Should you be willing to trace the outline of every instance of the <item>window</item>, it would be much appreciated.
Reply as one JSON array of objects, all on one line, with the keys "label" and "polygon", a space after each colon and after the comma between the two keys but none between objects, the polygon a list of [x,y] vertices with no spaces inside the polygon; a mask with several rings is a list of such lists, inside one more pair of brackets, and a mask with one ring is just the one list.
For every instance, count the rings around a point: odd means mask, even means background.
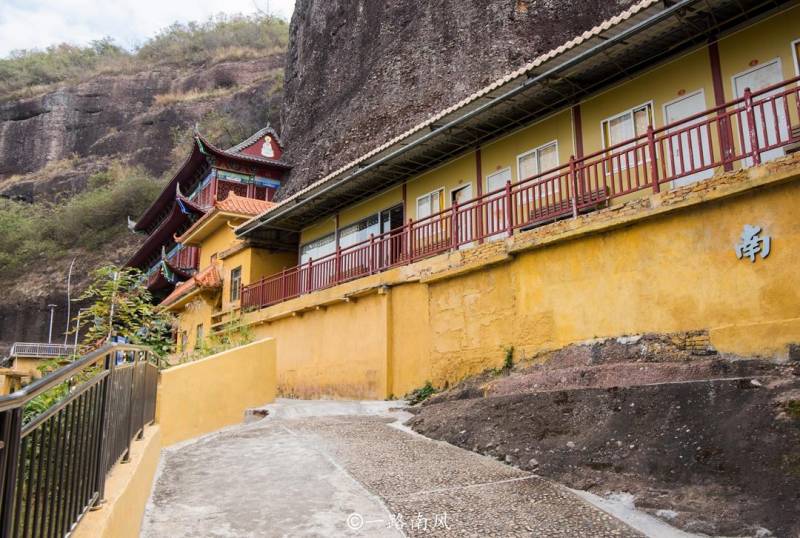
[{"label": "window", "polygon": [[[633,139],[646,134],[648,126],[653,125],[654,121],[652,101],[602,121],[603,148],[608,148],[631,140],[630,144],[624,145],[614,150],[615,153],[622,153],[626,148],[634,146]],[[613,170],[625,169],[629,160],[639,165],[642,161],[642,153],[636,151],[637,155],[623,155],[618,159],[613,159]],[[607,165],[607,172],[612,171]]]},{"label": "window", "polygon": [[320,238],[301,246],[301,263],[307,263],[309,259],[317,260],[334,252],[335,252],[335,234],[330,234],[321,238]]},{"label": "window", "polygon": [[792,43],[792,49],[796,72],[797,75],[800,76],[800,38]]},{"label": "window", "polygon": [[188,343],[188,332],[184,330],[180,332],[179,339],[180,347],[178,351],[183,352],[187,351]]},{"label": "window", "polygon": [[522,154],[517,157],[518,174],[519,181],[523,181],[557,167],[559,163],[558,154],[558,147],[557,140],[549,143]]},{"label": "window", "polygon": [[199,349],[202,345],[204,338],[204,328],[203,324],[199,324],[196,328],[196,332],[195,349]]},{"label": "window", "polygon": [[369,239],[370,234],[381,235],[379,213],[376,213],[351,225],[341,228],[339,232],[339,242],[341,249]]},{"label": "window", "polygon": [[506,183],[512,180],[511,172],[511,168],[506,168],[491,174],[487,175],[486,180],[487,193],[496,191],[505,187]]},{"label": "window", "polygon": [[418,220],[440,212],[444,207],[444,189],[441,188],[417,198],[417,209],[416,216]]},{"label": "window", "polygon": [[241,278],[241,266],[231,269],[230,276],[230,302],[235,302],[239,300],[240,296],[240,290],[242,281]]}]

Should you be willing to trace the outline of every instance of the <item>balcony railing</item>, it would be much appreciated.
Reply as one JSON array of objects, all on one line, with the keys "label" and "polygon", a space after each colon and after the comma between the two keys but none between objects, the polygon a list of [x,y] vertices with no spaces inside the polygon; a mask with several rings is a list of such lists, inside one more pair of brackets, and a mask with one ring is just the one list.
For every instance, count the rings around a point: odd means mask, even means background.
[{"label": "balcony railing", "polygon": [[269,195],[269,191],[268,187],[253,182],[245,183],[221,179],[212,174],[189,198],[194,203],[203,208],[211,207],[215,201],[225,200],[230,192],[243,197],[267,200]]},{"label": "balcony railing", "polygon": [[[11,394],[0,398],[0,537],[62,537],[70,535],[86,511],[103,501],[106,476],[119,459],[125,461],[129,456],[132,439],[142,437],[145,425],[154,422],[158,370],[156,357],[146,348],[118,344],[103,347]],[[36,414],[35,398],[55,392],[54,403]]]},{"label": "balcony railing", "polygon": [[14,357],[51,358],[63,357],[71,355],[75,352],[75,346],[71,345],[44,343],[37,343],[16,342],[12,346],[10,353],[10,357]]},{"label": "balcony railing", "polygon": [[501,237],[559,219],[594,210],[615,199],[648,189],[656,192],[673,181],[712,173],[714,169],[732,170],[734,166],[749,167],[771,158],[785,146],[800,143],[800,133],[793,125],[800,117],[800,76],[754,92],[746,89],[743,97],[657,129],[650,126],[645,134],[578,159],[572,157],[567,164],[478,197],[417,221],[410,220],[403,226],[325,256],[261,279],[242,289],[242,306],[246,309],[262,308],[299,296],[450,250]]}]

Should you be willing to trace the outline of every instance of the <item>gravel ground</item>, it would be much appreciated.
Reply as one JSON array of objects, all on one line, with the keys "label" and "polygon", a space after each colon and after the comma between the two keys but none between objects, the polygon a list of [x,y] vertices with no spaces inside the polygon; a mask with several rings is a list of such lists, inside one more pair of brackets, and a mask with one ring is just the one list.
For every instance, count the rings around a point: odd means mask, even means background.
[{"label": "gravel ground", "polygon": [[388,413],[386,403],[283,402],[271,407],[268,419],[227,430],[165,452],[160,473],[144,521],[142,537],[217,536],[516,536],[579,537],[642,536],[638,533],[559,485],[489,458],[403,430],[392,424],[406,413]]}]

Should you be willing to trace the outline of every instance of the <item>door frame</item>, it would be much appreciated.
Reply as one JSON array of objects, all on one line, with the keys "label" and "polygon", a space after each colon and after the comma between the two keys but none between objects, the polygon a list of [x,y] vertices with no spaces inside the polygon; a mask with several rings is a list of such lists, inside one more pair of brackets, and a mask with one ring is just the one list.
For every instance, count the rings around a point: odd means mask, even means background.
[{"label": "door frame", "polygon": [[[771,64],[777,64],[780,74],[780,80],[784,80],[783,63],[781,56],[778,56],[767,61],[758,64],[746,70],[736,73],[731,76],[732,91],[735,99],[740,98],[737,91],[736,79],[743,76],[754,72]],[[784,154],[783,148],[777,148],[772,150],[767,150],[776,152],[776,156],[771,156],[765,159],[763,156],[765,152],[762,152],[762,160],[772,160]],[[752,157],[749,156],[742,160],[743,167],[748,168],[753,165]],[[746,137],[745,140],[738,141],[743,144],[750,142]],[[778,111],[780,114],[781,110],[779,107]],[[743,147],[743,151],[747,148]],[[769,139],[769,132],[767,136]]]},{"label": "door frame", "polygon": [[[706,99],[705,88],[700,87],[700,89],[690,92],[671,100],[662,105],[662,118],[664,126],[668,125],[667,118],[667,108],[678,103],[683,100],[691,98],[700,95],[703,100],[704,108],[700,111],[708,110],[708,104]],[[714,172],[713,167],[703,172],[695,172],[699,177],[693,182],[698,182],[708,179],[713,176]],[[713,141],[709,131],[707,142],[710,151]],[[670,188],[675,188],[675,180],[673,180]],[[708,174],[706,178],[700,175],[702,174]],[[700,142],[702,145],[702,140]]]}]

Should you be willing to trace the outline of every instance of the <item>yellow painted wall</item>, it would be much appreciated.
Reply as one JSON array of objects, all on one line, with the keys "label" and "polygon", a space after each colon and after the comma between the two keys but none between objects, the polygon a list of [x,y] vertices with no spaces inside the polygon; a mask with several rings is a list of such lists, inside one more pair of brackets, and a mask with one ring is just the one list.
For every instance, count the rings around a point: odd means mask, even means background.
[{"label": "yellow painted wall", "polygon": [[188,337],[188,344],[187,349],[178,349],[177,352],[182,353],[194,350],[197,345],[196,333],[196,329],[199,324],[203,324],[205,337],[209,336],[211,328],[211,315],[217,310],[215,306],[220,299],[216,295],[196,295],[193,299],[188,302],[177,312],[178,316],[178,343],[180,346],[180,331],[187,331]]},{"label": "yellow painted wall", "polygon": [[569,163],[569,157],[574,154],[572,123],[570,109],[562,112],[482,147],[481,152],[481,163],[483,183],[483,192],[488,192],[486,181],[487,176],[505,168],[511,168],[512,183],[526,178],[520,178],[517,163],[517,156],[554,141],[558,141],[559,157],[559,165]]},{"label": "yellow painted wall", "polygon": [[[645,333],[708,330],[714,345],[724,352],[784,356],[788,342],[800,342],[800,301],[796,269],[800,263],[800,223],[794,212],[800,201],[800,159],[795,159],[794,171],[773,181],[762,169],[743,171],[678,191],[666,191],[651,198],[651,210],[634,204],[627,209],[604,212],[518,234],[511,241],[488,243],[469,250],[450,253],[397,270],[333,288],[251,314],[249,320],[278,318],[255,326],[256,333],[277,339],[279,388],[284,394],[302,397],[399,397],[429,380],[440,386],[503,363],[506,347],[515,346],[518,358],[596,338]],[[734,247],[746,223],[762,225],[773,241],[770,257],[753,263],[735,258]],[[314,300],[330,303],[338,294],[351,293],[372,285],[376,291],[353,302],[340,302],[314,310]],[[391,286],[385,294],[376,293],[383,281]],[[458,268],[469,262],[478,264],[468,272]],[[301,315],[285,316],[300,307]],[[593,233],[581,232],[581,227],[592,227]]]},{"label": "yellow painted wall", "polygon": [[274,340],[263,339],[258,341],[196,361],[177,366],[161,371],[158,391],[156,416],[162,432],[164,446],[202,435],[243,421],[244,413],[247,409],[264,405],[274,400],[276,391],[276,349]]},{"label": "yellow painted wall", "polygon": [[161,441],[161,433],[159,425],[145,427],[144,439],[134,441],[131,446],[130,462],[124,464],[118,463],[112,468],[106,479],[105,494],[105,502],[100,510],[89,510],[80,521],[71,535],[76,538],[138,538],[145,508],[150,496],[160,457]]},{"label": "yellow painted wall", "polygon": [[472,197],[477,196],[475,151],[473,151],[426,173],[411,179],[407,183],[407,216],[418,220],[417,209],[417,198],[440,188],[445,188],[445,203],[442,209],[451,206],[451,191],[467,184],[472,184]]},{"label": "yellow painted wall", "polygon": [[[322,237],[335,233],[336,227],[335,216],[331,215],[320,220],[310,225],[302,230],[300,236],[300,243],[301,245]],[[299,256],[295,258],[299,261]]]},{"label": "yellow painted wall", "polygon": [[360,298],[356,302],[335,304],[320,310],[312,310],[294,317],[289,317],[267,324],[256,325],[253,330],[257,336],[274,338],[277,343],[277,372],[279,391],[284,395],[303,398],[336,397],[383,398],[388,394],[386,356],[387,352],[386,309],[386,296],[372,295]]},{"label": "yellow painted wall", "polygon": [[238,241],[235,236],[234,230],[224,224],[220,226],[203,241],[201,246],[199,267],[201,270],[209,266],[211,262],[211,257],[233,247]]},{"label": "yellow painted wall", "polygon": [[784,79],[792,78],[798,75],[792,52],[792,42],[800,39],[800,5],[729,36],[722,38],[719,42],[721,68],[726,100],[735,99],[732,76],[752,68],[751,63],[763,64],[780,56],[782,64]]}]

